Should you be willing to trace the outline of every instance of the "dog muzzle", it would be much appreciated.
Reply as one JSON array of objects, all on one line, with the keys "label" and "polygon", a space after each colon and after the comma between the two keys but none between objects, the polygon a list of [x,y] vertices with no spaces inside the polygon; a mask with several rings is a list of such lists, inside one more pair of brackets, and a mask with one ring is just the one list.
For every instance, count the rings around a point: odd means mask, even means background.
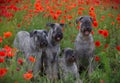
[{"label": "dog muzzle", "polygon": [[41,48],[46,47],[47,47],[48,43],[47,40],[44,40],[40,42],[40,46]]},{"label": "dog muzzle", "polygon": [[55,39],[56,41],[60,41],[63,37],[63,33],[57,33],[55,37]]}]

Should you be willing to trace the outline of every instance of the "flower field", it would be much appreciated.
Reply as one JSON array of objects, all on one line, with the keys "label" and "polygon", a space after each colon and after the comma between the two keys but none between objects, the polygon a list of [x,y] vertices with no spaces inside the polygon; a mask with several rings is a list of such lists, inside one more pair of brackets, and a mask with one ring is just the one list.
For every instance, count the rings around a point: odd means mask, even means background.
[{"label": "flower field", "polygon": [[[120,80],[120,0],[0,0],[0,83],[50,83],[50,82],[45,76],[41,76],[37,77],[37,80],[31,80],[33,76],[33,75],[31,70],[26,72],[24,68],[26,64],[27,65],[25,60],[22,56],[22,53],[18,55],[16,55],[17,49],[13,47],[13,41],[18,31],[25,30],[29,32],[35,29],[42,29],[49,30],[49,27],[46,27],[46,23],[52,22],[51,23],[57,22],[60,23],[65,23],[66,25],[63,29],[64,37],[60,43],[61,49],[68,47],[74,48],[74,42],[76,37],[79,32],[80,27],[79,26],[75,21],[77,17],[81,16],[85,16],[87,15],[92,17],[93,21],[93,29],[91,33],[93,35],[95,47],[95,61],[96,65],[97,65],[95,70],[89,78],[86,76],[86,72],[83,72],[80,76],[83,81],[83,83],[120,83],[119,78]],[[34,64],[35,60],[36,59],[31,56],[30,55],[29,60]],[[61,80],[56,80],[56,82],[54,83],[65,83]],[[74,81],[70,79],[68,79],[68,83],[74,83]],[[20,56],[21,57],[17,60],[16,61],[16,56]]]}]

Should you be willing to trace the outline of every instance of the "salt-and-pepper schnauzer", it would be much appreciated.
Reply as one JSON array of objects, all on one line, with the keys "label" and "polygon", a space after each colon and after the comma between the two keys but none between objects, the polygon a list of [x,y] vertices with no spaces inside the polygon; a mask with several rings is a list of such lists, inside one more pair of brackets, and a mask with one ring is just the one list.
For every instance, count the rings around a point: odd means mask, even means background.
[{"label": "salt-and-pepper schnauzer", "polygon": [[[15,38],[14,43],[14,47],[18,49],[19,50],[24,53],[26,60],[27,61],[29,66],[27,66],[27,71],[32,69],[33,70],[33,74],[36,75],[38,72],[40,68],[40,64],[41,60],[40,62],[42,52],[42,48],[43,50],[46,46],[47,48],[48,43],[47,36],[47,31],[43,30],[33,30],[33,31],[29,33],[30,32],[24,31],[22,31],[18,32]],[[28,58],[30,57],[28,56],[33,56],[37,59],[36,60],[32,68],[31,69],[31,64]]]},{"label": "salt-and-pepper schnauzer", "polygon": [[63,39],[63,34],[62,29],[64,26],[64,24],[60,23],[62,24],[56,23],[49,23],[45,25],[51,28],[50,29],[48,33],[48,46],[44,52],[43,51],[42,61],[43,59],[42,63],[44,63],[45,69],[43,69],[48,79],[52,80],[53,81],[57,79],[58,79],[58,57],[60,53],[60,45],[59,45],[61,40]]},{"label": "salt-and-pepper schnauzer", "polygon": [[78,17],[76,20],[76,23],[80,22],[80,27],[79,34],[78,34],[76,39],[75,42],[75,46],[76,54],[78,58],[77,59],[77,64],[79,69],[79,73],[81,70],[80,70],[82,66],[82,69],[88,69],[88,75],[90,75],[93,71],[93,65],[92,61],[93,63],[94,51],[94,41],[91,33],[92,29],[92,23],[93,21],[91,17],[89,16],[80,16],[82,17]]},{"label": "salt-and-pepper schnauzer", "polygon": [[75,81],[74,83],[82,83],[82,80],[81,82],[80,78],[77,66],[76,62],[76,58],[77,58],[75,54],[75,50],[74,50],[71,48],[64,48],[66,49],[62,50],[62,55],[61,53],[62,57],[60,58],[59,59],[59,66],[60,78],[64,80],[68,80],[70,76],[71,77],[76,80]]}]

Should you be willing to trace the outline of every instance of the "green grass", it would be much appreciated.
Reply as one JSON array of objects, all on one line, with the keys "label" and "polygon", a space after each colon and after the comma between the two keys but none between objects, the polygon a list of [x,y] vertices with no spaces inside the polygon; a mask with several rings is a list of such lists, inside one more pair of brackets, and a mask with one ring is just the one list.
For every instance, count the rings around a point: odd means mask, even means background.
[{"label": "green grass", "polygon": [[[51,16],[45,17],[43,16],[46,14],[50,14],[49,11],[41,12],[34,13],[34,12],[31,13],[27,11],[30,10],[35,10],[34,5],[35,0],[30,0],[30,2],[28,1],[23,0],[22,2],[15,4],[19,7],[21,7],[28,4],[32,4],[33,5],[28,5],[28,8],[25,10],[18,11],[16,12],[12,11],[12,12],[14,15],[14,17],[10,18],[5,18],[7,17],[0,16],[0,19],[2,19],[2,22],[0,22],[0,36],[4,37],[3,36],[3,33],[8,31],[12,32],[12,36],[8,38],[3,38],[3,42],[1,43],[0,44],[0,48],[3,48],[5,44],[6,45],[13,47],[13,41],[15,36],[18,31],[22,30],[31,31],[35,29],[45,29],[49,30],[51,28],[47,27],[46,28],[46,23],[51,22],[60,22],[61,19],[65,20],[66,27],[65,25],[64,30],[64,37],[60,44],[61,48],[62,49],[68,47],[74,48],[74,41],[79,31],[75,28],[78,26],[75,22],[75,19],[80,16],[77,12],[79,7],[83,7],[86,9],[80,12],[84,13],[81,15],[88,15],[90,5],[82,4],[78,6],[77,3],[78,5],[77,0],[73,1],[74,0],[70,0],[66,3],[63,2],[58,0],[62,5],[63,6],[58,6],[55,8],[50,9],[54,11],[59,10],[63,10],[62,13],[57,20],[54,20]],[[112,9],[112,7],[110,6],[100,5],[98,6],[94,6],[95,9],[96,19],[98,23],[98,27],[96,28],[94,27],[93,29],[94,33],[93,38],[94,36],[94,41],[98,40],[101,42],[101,46],[99,47],[95,47],[95,56],[99,56],[100,57],[100,61],[98,62],[96,62],[97,66],[95,70],[89,78],[86,75],[86,71],[82,73],[80,77],[84,82],[85,83],[91,82],[92,83],[103,83],[99,81],[103,79],[104,83],[119,83],[120,73],[120,51],[116,50],[116,46],[120,45],[120,25],[116,19],[118,16],[120,8],[119,9],[120,6],[118,5],[119,10]],[[26,72],[24,68],[25,65],[21,66],[19,64],[20,69],[19,71],[15,71],[18,66],[18,64],[15,59],[16,56],[15,56],[11,58],[6,58],[8,59],[6,62],[2,63],[0,63],[0,68],[2,68],[4,67],[8,69],[8,71],[6,75],[4,77],[0,78],[0,82],[3,83],[13,83],[16,81],[19,83],[50,83],[50,82],[46,77],[42,77],[40,76],[34,81],[28,81],[24,80],[23,75]],[[105,39],[102,35],[98,34],[98,30],[100,30],[101,28],[102,30],[107,29],[109,32],[109,36],[106,38]],[[71,79],[73,78],[69,78],[67,82],[63,82],[62,80],[58,80],[54,83],[73,83],[75,82]],[[71,6],[71,4],[76,4],[77,6],[71,10],[66,9],[66,5],[69,6]],[[68,15],[72,16],[72,19],[70,20],[63,18],[64,16],[68,16]],[[42,5],[45,9],[48,5],[44,3],[44,0],[42,0]],[[51,6],[55,6],[56,3],[51,1],[49,5]],[[100,22],[101,16],[105,16],[105,18],[102,22],[101,20]],[[109,44],[109,47],[105,49],[104,46],[105,44]],[[109,15],[108,17],[108,14],[111,14],[115,17],[111,18]],[[112,25],[111,26],[111,22],[113,22],[116,24]],[[66,10],[67,10],[67,13],[64,13],[63,11]],[[20,24],[20,27],[17,27],[18,24]],[[29,15],[30,13],[32,16],[31,18]],[[21,53],[20,57],[22,55]],[[8,5],[11,3],[7,4]],[[26,18],[27,16],[27,20]]]}]

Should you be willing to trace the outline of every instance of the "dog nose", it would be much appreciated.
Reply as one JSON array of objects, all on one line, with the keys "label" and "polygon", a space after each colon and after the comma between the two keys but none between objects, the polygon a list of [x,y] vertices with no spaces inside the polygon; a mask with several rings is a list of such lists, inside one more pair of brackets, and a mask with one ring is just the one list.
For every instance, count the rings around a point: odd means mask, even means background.
[{"label": "dog nose", "polygon": [[59,37],[63,35],[63,34],[64,33],[60,32],[56,35]]},{"label": "dog nose", "polygon": [[89,29],[89,26],[87,26],[87,29]]},{"label": "dog nose", "polygon": [[72,55],[73,58],[76,56]]},{"label": "dog nose", "polygon": [[47,40],[43,40],[40,45],[45,47],[45,46],[49,45],[48,44]]}]

